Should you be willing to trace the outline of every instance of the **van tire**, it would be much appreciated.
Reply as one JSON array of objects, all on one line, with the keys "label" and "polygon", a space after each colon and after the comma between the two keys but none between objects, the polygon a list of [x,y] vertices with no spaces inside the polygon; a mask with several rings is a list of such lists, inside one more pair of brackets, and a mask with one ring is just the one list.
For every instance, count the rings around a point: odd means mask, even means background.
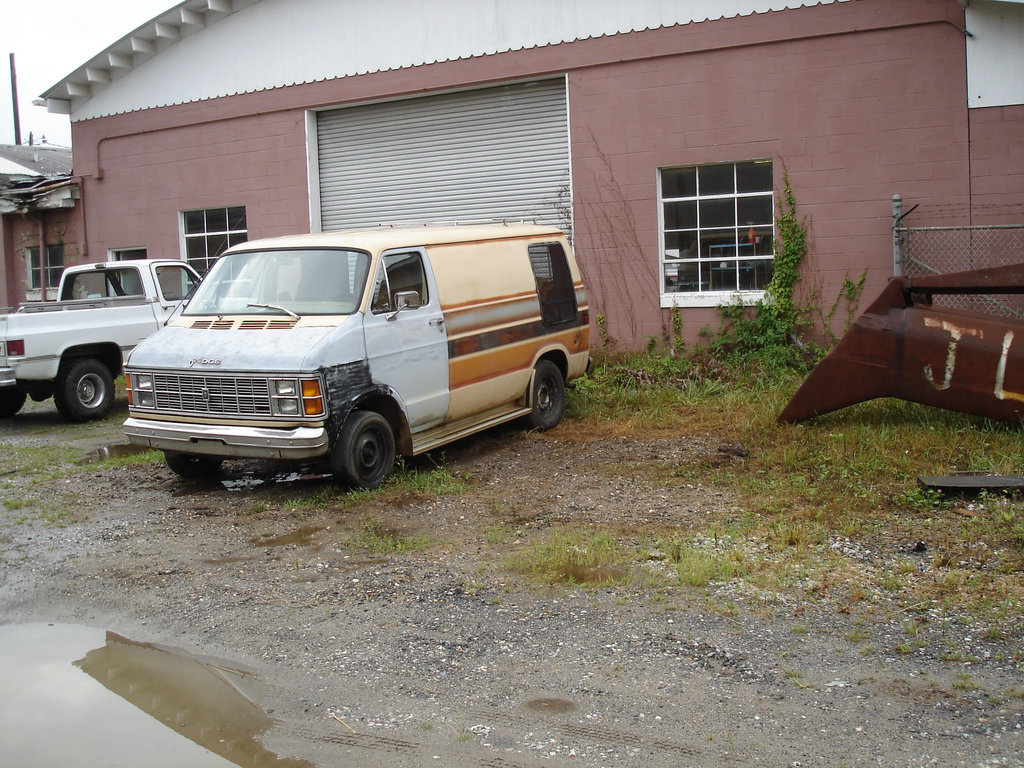
[{"label": "van tire", "polygon": [[391,473],[395,460],[395,438],[390,424],[384,417],[374,411],[356,410],[351,413],[345,423],[331,457],[331,469],[338,481],[346,486],[371,490],[379,487]]},{"label": "van tire", "polygon": [[25,403],[27,397],[26,393],[17,389],[9,387],[0,389],[0,418],[10,418],[17,414]]},{"label": "van tire", "polygon": [[112,374],[106,365],[95,359],[89,358],[80,358],[70,362],[59,372],[54,392],[54,399],[57,409],[64,418],[72,422],[83,422],[104,418],[111,410],[114,400],[114,386]]},{"label": "van tire", "polygon": [[164,451],[165,461],[169,468],[181,477],[189,479],[208,477],[217,473],[223,461],[221,457],[187,454],[169,451]]},{"label": "van tire", "polygon": [[531,413],[524,418],[529,428],[544,431],[552,428],[560,422],[564,411],[565,393],[565,383],[561,370],[549,360],[540,360],[535,367],[531,385],[530,398]]}]

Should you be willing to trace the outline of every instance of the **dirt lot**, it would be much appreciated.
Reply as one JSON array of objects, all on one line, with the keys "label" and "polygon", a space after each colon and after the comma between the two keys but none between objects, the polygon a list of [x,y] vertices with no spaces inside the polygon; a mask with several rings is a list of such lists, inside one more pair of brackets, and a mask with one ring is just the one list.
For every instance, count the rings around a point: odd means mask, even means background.
[{"label": "dirt lot", "polygon": [[[847,607],[803,590],[767,595],[734,583],[687,588],[657,554],[630,564],[630,579],[617,585],[544,586],[511,572],[507,559],[564,523],[612,531],[623,542],[652,541],[667,531],[700,529],[701,520],[742,514],[743,500],[708,486],[664,487],[633,471],[637,462],[677,465],[710,459],[743,462],[742,457],[720,451],[721,435],[682,435],[650,441],[590,434],[571,422],[543,436],[500,429],[433,455],[469,488],[439,497],[414,492],[337,498],[324,478],[261,462],[227,463],[220,482],[182,481],[161,464],[130,467],[87,463],[49,477],[22,471],[26,446],[73,445],[79,458],[124,442],[116,416],[100,425],[69,427],[45,402],[0,425],[0,624],[52,622],[93,626],[253,668],[263,683],[258,703],[276,719],[262,742],[288,765],[347,766],[905,766],[1024,766],[1024,684],[1021,637],[989,642],[967,621],[947,616],[921,617],[912,650],[905,649],[908,616],[876,601]],[[430,539],[424,550],[380,555],[346,543],[368,518],[396,534]],[[873,550],[863,543],[835,541],[836,547],[865,568],[886,568],[902,558],[929,567],[908,541]]]}]

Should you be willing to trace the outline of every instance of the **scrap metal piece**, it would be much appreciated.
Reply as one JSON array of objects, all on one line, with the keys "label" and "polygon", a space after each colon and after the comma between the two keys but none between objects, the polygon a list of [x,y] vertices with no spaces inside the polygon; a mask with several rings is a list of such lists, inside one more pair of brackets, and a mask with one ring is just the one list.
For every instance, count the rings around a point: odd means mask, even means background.
[{"label": "scrap metal piece", "polygon": [[777,419],[783,422],[796,422],[879,397],[894,397],[927,405],[1010,422],[1020,422],[1024,415],[1024,322],[987,314],[936,307],[931,303],[934,295],[1024,294],[1024,263],[1001,267],[917,278],[894,277],[876,300],[861,315],[836,347],[815,367]]},{"label": "scrap metal piece", "polygon": [[971,493],[985,491],[999,491],[1004,492],[1024,490],[1024,475],[1002,475],[978,472],[956,472],[949,475],[929,477],[918,477],[917,480],[920,487],[949,494],[964,493]]}]

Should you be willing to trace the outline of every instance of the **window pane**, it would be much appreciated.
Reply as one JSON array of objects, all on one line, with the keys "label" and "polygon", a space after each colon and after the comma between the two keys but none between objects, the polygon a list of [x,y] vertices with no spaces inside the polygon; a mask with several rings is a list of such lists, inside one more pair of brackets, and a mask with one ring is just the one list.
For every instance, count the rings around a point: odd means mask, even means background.
[{"label": "window pane", "polygon": [[205,212],[201,210],[197,211],[186,211],[184,214],[184,225],[186,234],[195,234],[205,232],[206,227],[205,222]]},{"label": "window pane", "polygon": [[704,196],[722,194],[731,194],[735,192],[734,179],[734,166],[730,164],[703,166],[699,168],[699,195]]},{"label": "window pane", "polygon": [[[206,270],[206,245],[205,238],[186,238],[186,253],[188,261],[201,272]],[[197,262],[201,266],[196,266]]]},{"label": "window pane", "polygon": [[693,258],[697,256],[697,237],[694,231],[687,232],[673,232],[665,234],[665,247],[666,251],[665,256],[670,259],[683,258]]},{"label": "window pane", "polygon": [[209,257],[214,258],[220,256],[227,247],[227,234],[221,234],[219,235],[212,235],[207,238]]},{"label": "window pane", "polygon": [[701,228],[735,226],[736,222],[735,213],[735,201],[731,198],[726,199],[701,200],[699,204],[699,224]]},{"label": "window pane", "polygon": [[729,291],[737,289],[737,262],[733,261],[728,261],[724,262],[711,262],[710,269],[711,290],[716,291]]},{"label": "window pane", "polygon": [[696,182],[696,167],[665,170],[662,174],[662,198],[693,197],[697,195]]},{"label": "window pane", "polygon": [[737,199],[737,215],[740,225],[771,225],[773,218],[773,209],[772,198],[768,196],[742,197]]},{"label": "window pane", "polygon": [[701,255],[714,259],[735,257],[737,253],[736,229],[727,230],[713,230],[701,232]]},{"label": "window pane", "polygon": [[669,230],[682,229],[691,229],[697,227],[697,204],[694,200],[687,202],[668,202],[664,203],[665,229]]},{"label": "window pane", "polygon": [[207,232],[227,232],[227,209],[220,208],[218,209],[211,209],[206,211]]},{"label": "window pane", "polygon": [[773,191],[772,162],[756,162],[740,163],[736,165],[736,174],[737,192]]},{"label": "window pane", "polygon": [[247,234],[244,232],[233,232],[228,235],[229,246],[233,246],[247,241]]},{"label": "window pane", "polygon": [[246,210],[244,206],[231,207],[227,209],[227,213],[228,229],[233,231],[236,230],[243,230],[247,228],[246,221]]}]

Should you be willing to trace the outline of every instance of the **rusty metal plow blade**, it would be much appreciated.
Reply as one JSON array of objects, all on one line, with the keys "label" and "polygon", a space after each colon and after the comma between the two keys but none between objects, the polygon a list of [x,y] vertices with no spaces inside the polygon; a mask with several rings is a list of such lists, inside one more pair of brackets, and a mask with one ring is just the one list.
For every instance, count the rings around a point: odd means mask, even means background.
[{"label": "rusty metal plow blade", "polygon": [[937,307],[931,303],[935,295],[1024,294],[1024,264],[911,279],[895,277],[844,336],[838,345],[815,367],[779,416],[779,421],[796,422],[875,398],[890,397],[1009,422],[1019,422],[1024,416],[1024,322],[988,314]]}]

